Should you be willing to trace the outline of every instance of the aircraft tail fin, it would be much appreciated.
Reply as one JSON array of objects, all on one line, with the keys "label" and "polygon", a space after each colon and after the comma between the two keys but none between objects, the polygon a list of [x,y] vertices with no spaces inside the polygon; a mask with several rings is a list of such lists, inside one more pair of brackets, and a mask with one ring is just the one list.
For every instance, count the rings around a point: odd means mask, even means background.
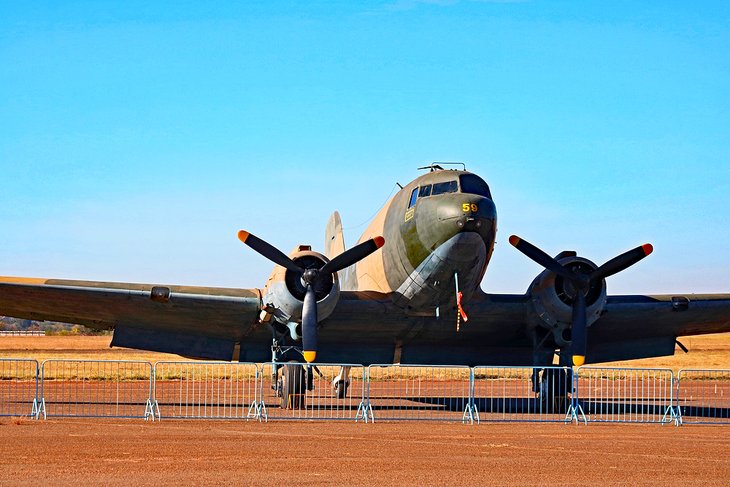
[{"label": "aircraft tail fin", "polygon": [[339,213],[336,210],[331,216],[326,226],[325,243],[325,256],[331,259],[345,251],[345,246],[341,220]]}]

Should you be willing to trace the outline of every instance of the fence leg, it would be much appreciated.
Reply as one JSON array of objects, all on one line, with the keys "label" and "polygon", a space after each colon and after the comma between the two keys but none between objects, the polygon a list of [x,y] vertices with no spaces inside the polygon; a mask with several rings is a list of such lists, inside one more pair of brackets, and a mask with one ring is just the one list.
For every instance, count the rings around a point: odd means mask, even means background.
[{"label": "fence leg", "polygon": [[149,421],[150,419],[153,423],[155,420],[155,408],[150,398],[148,398],[146,402],[145,409],[144,417],[145,421]]},{"label": "fence leg", "polygon": [[662,425],[669,422],[674,422],[675,426],[679,426],[682,422],[681,418],[681,414],[674,406],[670,405],[665,412],[661,420]]},{"label": "fence leg", "polygon": [[475,404],[470,400],[466,407],[462,417],[462,422],[464,423],[468,422],[473,425],[475,423],[479,424],[479,414]]},{"label": "fence leg", "polygon": [[574,420],[577,424],[582,420],[583,423],[587,425],[587,419],[585,415],[582,407],[577,399],[572,399],[564,420],[565,423],[572,423]]},{"label": "fence leg", "polygon": [[464,412],[462,418],[462,423],[470,422],[470,424],[474,424],[475,420],[479,425],[479,418],[478,411],[475,405],[474,393],[475,377],[473,368],[469,368],[469,396],[467,404]]},{"label": "fence leg", "polygon": [[374,422],[373,410],[369,400],[364,400],[360,402],[358,407],[355,419],[355,422],[358,422],[361,418],[366,424],[369,421]]},{"label": "fence leg", "polygon": [[37,415],[36,419],[40,419],[41,414],[44,420],[48,419],[47,418],[46,409],[45,399],[41,397],[41,401],[37,407]]},{"label": "fence leg", "polygon": [[249,407],[247,415],[247,419],[253,418],[258,420],[260,422],[268,422],[268,416],[267,412],[266,407],[263,400],[259,402],[254,400]]}]

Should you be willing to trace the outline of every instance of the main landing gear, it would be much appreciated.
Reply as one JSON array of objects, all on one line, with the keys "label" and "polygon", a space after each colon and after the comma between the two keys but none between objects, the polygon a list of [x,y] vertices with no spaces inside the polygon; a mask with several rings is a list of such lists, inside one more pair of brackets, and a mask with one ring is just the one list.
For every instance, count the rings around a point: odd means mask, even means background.
[{"label": "main landing gear", "polygon": [[[297,363],[286,363],[280,366],[274,365],[272,377],[272,388],[280,399],[281,409],[305,409],[307,392],[315,390],[314,377],[315,371],[321,378],[325,378],[317,367],[312,365],[304,365]],[[336,377],[331,382],[334,397],[338,399],[346,399],[350,383],[349,377],[350,367],[343,366]]]},{"label": "main landing gear", "polygon": [[277,387],[280,393],[282,409],[305,409],[306,378],[305,370],[303,366],[299,364],[285,364],[282,369],[282,373]]},{"label": "main landing gear", "polygon": [[533,391],[537,393],[539,408],[540,412],[548,414],[565,414],[568,410],[572,388],[572,369],[566,367],[560,368],[553,367],[544,369],[537,368],[533,369]]}]

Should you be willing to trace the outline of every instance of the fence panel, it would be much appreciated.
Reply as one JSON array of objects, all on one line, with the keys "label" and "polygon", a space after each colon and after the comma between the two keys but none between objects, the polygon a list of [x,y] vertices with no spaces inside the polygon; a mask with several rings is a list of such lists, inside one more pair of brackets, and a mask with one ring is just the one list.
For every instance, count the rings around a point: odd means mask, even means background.
[{"label": "fence panel", "polygon": [[362,415],[365,398],[365,368],[358,364],[309,364],[289,362],[285,364],[266,363],[262,365],[261,384],[262,411],[265,418],[275,420],[307,419],[312,420],[355,420]]},{"label": "fence panel", "polygon": [[480,422],[510,421],[521,422],[565,422],[568,415],[572,393],[572,369],[565,367],[474,367],[473,403]]},{"label": "fence panel", "polygon": [[679,371],[677,382],[677,406],[683,423],[696,424],[730,424],[730,369],[718,370],[683,369]]},{"label": "fence panel", "polygon": [[38,409],[38,388],[39,366],[37,360],[23,359],[0,359],[0,416],[28,416],[37,417]]},{"label": "fence panel", "polygon": [[452,421],[475,421],[471,400],[471,368],[462,366],[386,365],[375,364],[367,368],[367,389],[364,419],[383,421],[408,420]]},{"label": "fence panel", "polygon": [[68,417],[105,417],[154,419],[155,413],[151,403],[153,375],[150,362],[132,361],[57,360],[45,360],[41,367],[41,407],[43,416]]},{"label": "fence panel", "polygon": [[157,414],[160,418],[171,419],[234,419],[261,418],[259,404],[259,367],[252,363],[216,362],[156,362],[154,369],[154,402]]},{"label": "fence panel", "polygon": [[673,400],[674,378],[672,370],[668,369],[606,368],[594,367],[581,367],[576,370],[576,390],[574,407],[587,422],[665,423],[678,420]]}]

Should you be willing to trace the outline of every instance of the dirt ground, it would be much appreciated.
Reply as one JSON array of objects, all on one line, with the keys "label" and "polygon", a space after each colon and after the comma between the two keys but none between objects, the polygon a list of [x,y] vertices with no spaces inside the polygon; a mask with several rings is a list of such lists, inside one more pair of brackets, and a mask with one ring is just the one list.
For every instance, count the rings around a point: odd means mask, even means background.
[{"label": "dirt ground", "polygon": [[148,423],[138,420],[101,420],[79,419],[38,421],[0,418],[0,437],[3,453],[0,457],[0,485],[108,485],[318,485],[551,485],[701,485],[726,486],[730,475],[730,427],[635,425],[577,425],[503,424],[379,423],[288,422],[266,423],[239,421],[167,421]]},{"label": "dirt ground", "polygon": [[[726,486],[730,477],[730,426],[608,424],[570,425],[561,424],[495,423],[476,425],[427,422],[373,423],[293,421],[272,422],[204,420],[165,420],[152,423],[136,419],[51,419],[43,421],[0,416],[0,485],[125,485],[281,485],[290,483],[298,485],[549,485],[694,485]],[[125,359],[174,360],[177,356],[108,348],[108,337],[0,338],[0,357]],[[730,335],[691,338],[691,353],[644,363],[631,362],[630,366],[728,368],[730,364]]]}]

